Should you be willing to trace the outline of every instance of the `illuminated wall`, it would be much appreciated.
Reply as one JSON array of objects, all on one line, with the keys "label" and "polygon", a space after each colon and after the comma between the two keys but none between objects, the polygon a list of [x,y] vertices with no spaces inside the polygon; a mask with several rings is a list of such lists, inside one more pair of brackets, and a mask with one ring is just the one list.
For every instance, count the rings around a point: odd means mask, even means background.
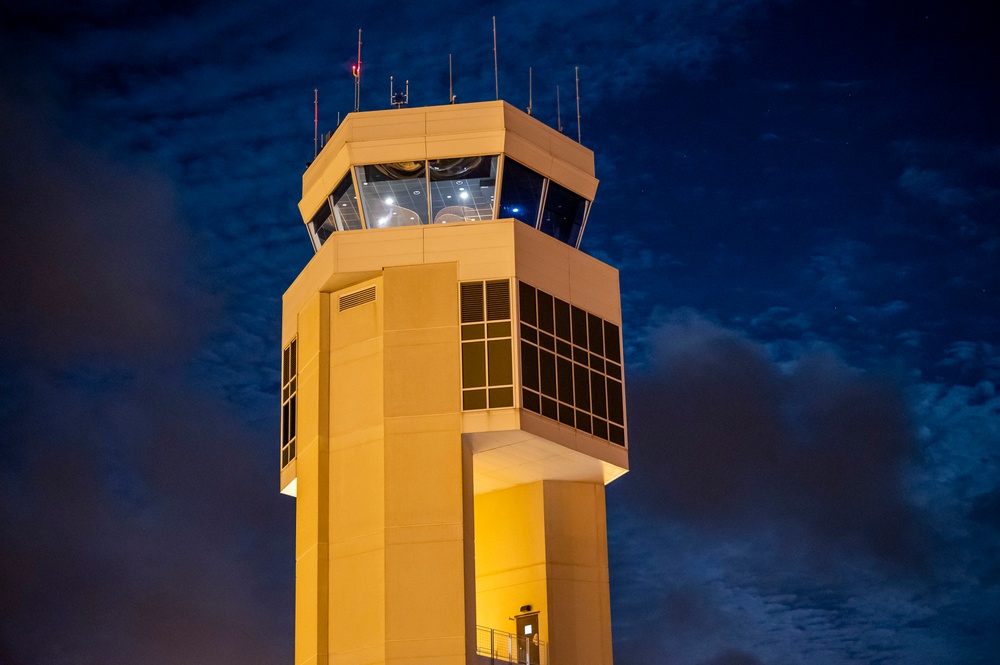
[{"label": "illuminated wall", "polygon": [[577,250],[596,187],[591,152],[502,102],[350,114],[306,173],[300,208],[316,253],[283,297],[281,489],[296,497],[296,663],[476,662],[483,634],[531,633],[545,662],[611,665],[604,485],[626,472],[628,451],[621,349],[621,319],[617,271]]}]

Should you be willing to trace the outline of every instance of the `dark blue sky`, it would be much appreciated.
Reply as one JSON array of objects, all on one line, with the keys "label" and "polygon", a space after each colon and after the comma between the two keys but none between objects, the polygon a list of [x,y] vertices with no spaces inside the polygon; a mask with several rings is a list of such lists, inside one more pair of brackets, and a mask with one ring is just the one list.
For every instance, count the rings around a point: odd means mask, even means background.
[{"label": "dark blue sky", "polygon": [[410,81],[411,106],[444,103],[452,52],[459,102],[493,99],[492,16],[497,16],[500,96],[521,109],[528,105],[528,66],[534,69],[534,115],[554,126],[558,84],[566,134],[576,137],[573,71],[580,67],[583,142],[595,151],[601,185],[581,249],[622,270],[632,472],[609,488],[609,539],[616,662],[620,665],[842,665],[850,663],[994,663],[1000,650],[1000,133],[1000,18],[983,2],[632,1],[461,3],[145,2],[40,2],[0,6],[0,618],[0,664],[181,663],[288,663],[292,659],[294,501],[276,493],[280,295],[313,253],[296,210],[303,168],[312,156],[313,88],[319,88],[322,130],[352,108],[356,30],[364,29],[363,110],[388,107],[389,76]]}]

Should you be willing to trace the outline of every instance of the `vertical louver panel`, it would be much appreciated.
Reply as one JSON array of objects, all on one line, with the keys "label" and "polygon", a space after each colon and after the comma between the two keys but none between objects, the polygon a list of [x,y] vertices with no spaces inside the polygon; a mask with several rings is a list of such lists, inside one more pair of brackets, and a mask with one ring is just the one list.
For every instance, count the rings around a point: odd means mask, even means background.
[{"label": "vertical louver panel", "polygon": [[479,322],[484,321],[483,282],[470,282],[461,284],[460,290],[461,302],[461,322],[466,323]]},{"label": "vertical louver panel", "polygon": [[510,294],[509,283],[506,279],[501,281],[490,281],[486,283],[487,320],[492,321],[510,319]]}]

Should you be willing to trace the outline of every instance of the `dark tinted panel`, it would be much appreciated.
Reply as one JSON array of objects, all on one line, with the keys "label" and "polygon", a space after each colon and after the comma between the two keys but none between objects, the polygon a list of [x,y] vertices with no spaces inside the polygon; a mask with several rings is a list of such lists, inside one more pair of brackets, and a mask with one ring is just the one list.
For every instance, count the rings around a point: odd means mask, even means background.
[{"label": "dark tinted panel", "polygon": [[538,349],[532,345],[522,341],[521,346],[522,368],[522,383],[525,388],[529,388],[536,391],[540,390],[539,381],[539,364]]},{"label": "dark tinted panel", "polygon": [[484,388],[477,390],[463,391],[463,409],[468,410],[483,409],[487,409],[487,392]]},{"label": "dark tinted panel", "polygon": [[623,426],[624,423],[624,410],[623,401],[622,384],[614,380],[608,379],[607,385],[608,419],[613,422]]},{"label": "dark tinted panel", "polygon": [[543,415],[553,420],[558,420],[558,406],[555,400],[542,396],[542,415]]},{"label": "dark tinted panel", "polygon": [[592,370],[591,377],[592,413],[603,418],[607,417],[605,379],[603,375],[593,371]]},{"label": "dark tinted panel", "polygon": [[573,407],[563,404],[559,404],[559,419],[561,423],[573,427],[574,425],[574,411]]},{"label": "dark tinted panel", "polygon": [[612,424],[609,427],[609,440],[613,443],[623,446],[625,445],[625,438],[624,427]]},{"label": "dark tinted panel", "polygon": [[503,321],[501,322],[492,322],[487,324],[487,336],[492,338],[497,337],[511,337],[511,323],[508,321]]},{"label": "dark tinted panel", "polygon": [[588,348],[587,339],[587,313],[583,310],[574,306],[572,309],[572,342],[576,345],[584,348]]},{"label": "dark tinted panel", "polygon": [[462,354],[463,388],[484,387],[486,384],[486,350],[484,342],[467,342],[462,345]]},{"label": "dark tinted panel", "polygon": [[590,391],[589,378],[590,374],[587,368],[574,363],[574,381],[576,397],[575,403],[577,407],[585,410],[590,411]]},{"label": "dark tinted panel", "polygon": [[499,218],[515,218],[532,226],[536,226],[544,179],[541,175],[506,157],[503,163],[503,175],[499,213]]},{"label": "dark tinted panel", "polygon": [[553,334],[555,334],[553,306],[553,297],[545,292],[537,291],[538,309],[538,326],[540,329]]},{"label": "dark tinted panel", "polygon": [[615,324],[605,321],[604,326],[605,350],[605,356],[610,360],[617,363],[621,362],[620,344],[619,337],[619,329]]},{"label": "dark tinted panel", "polygon": [[513,406],[513,387],[504,387],[502,388],[493,388],[489,389],[489,408],[504,408]]},{"label": "dark tinted panel", "polygon": [[571,330],[570,307],[568,303],[560,299],[555,299],[555,312],[556,334],[559,338],[569,342],[572,340]]},{"label": "dark tinted panel", "polygon": [[541,349],[539,366],[540,370],[540,387],[543,394],[553,398],[557,397],[556,384],[556,375],[555,354]]},{"label": "dark tinted panel", "polygon": [[575,247],[582,227],[586,210],[586,200],[579,195],[574,193],[558,184],[550,181],[541,220],[540,229],[545,233],[571,245]]},{"label": "dark tinted panel", "polygon": [[508,339],[488,340],[488,382],[490,386],[509,384],[513,383],[511,341]]},{"label": "dark tinted panel", "polygon": [[602,355],[604,354],[603,335],[603,320],[591,314],[588,314],[588,326],[589,346],[590,352]]},{"label": "dark tinted panel", "polygon": [[537,413],[540,413],[541,409],[540,402],[540,396],[536,393],[525,390],[522,395],[523,405],[524,408]]},{"label": "dark tinted panel", "polygon": [[535,302],[536,298],[536,290],[532,287],[522,282],[519,282],[520,317],[522,321],[533,326],[537,326],[536,306]]},{"label": "dark tinted panel", "polygon": [[573,389],[574,385],[573,368],[573,363],[569,360],[562,358],[557,358],[557,373],[558,395],[559,400],[569,404],[573,404]]}]

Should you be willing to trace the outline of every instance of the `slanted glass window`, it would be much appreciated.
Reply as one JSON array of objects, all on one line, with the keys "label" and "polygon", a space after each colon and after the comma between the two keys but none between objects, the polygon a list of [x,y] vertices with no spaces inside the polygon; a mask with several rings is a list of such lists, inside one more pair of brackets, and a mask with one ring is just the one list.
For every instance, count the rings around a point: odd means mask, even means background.
[{"label": "slanted glass window", "polygon": [[550,180],[547,192],[539,229],[545,233],[575,247],[577,243],[583,225],[588,202],[581,196]]},{"label": "slanted glass window", "polygon": [[345,176],[334,190],[330,197],[331,206],[334,214],[337,229],[341,231],[356,230],[363,229],[358,204],[358,198],[354,188],[350,172]]},{"label": "slanted glass window", "polygon": [[489,281],[464,282],[460,284],[460,296],[463,410],[513,407],[513,377],[512,328],[510,302],[510,286],[508,280],[493,280]]},{"label": "slanted glass window", "polygon": [[428,201],[426,191],[426,165],[424,161],[412,161],[360,166],[356,167],[356,175],[359,185],[366,228],[384,228],[423,224],[427,223]]},{"label": "slanted glass window", "polygon": [[318,252],[323,243],[331,234],[336,228],[328,198],[323,203],[319,209],[308,224],[308,228],[314,251]]},{"label": "slanted glass window", "polygon": [[362,227],[356,195],[350,173],[348,173],[324,202],[309,223],[308,228],[316,252],[334,232],[361,229]]},{"label": "slanted glass window", "polygon": [[281,454],[281,468],[287,466],[296,455],[296,413],[297,379],[297,339],[293,339],[283,351],[282,358],[282,400],[280,432]]},{"label": "slanted glass window", "polygon": [[431,198],[431,218],[433,223],[443,223],[493,219],[493,212],[498,156],[478,156],[433,160],[429,160],[428,169]]},{"label": "slanted glass window", "polygon": [[544,182],[544,177],[528,168],[509,158],[505,158],[503,168],[503,174],[499,212],[499,218],[515,218],[534,227],[536,226]]}]

